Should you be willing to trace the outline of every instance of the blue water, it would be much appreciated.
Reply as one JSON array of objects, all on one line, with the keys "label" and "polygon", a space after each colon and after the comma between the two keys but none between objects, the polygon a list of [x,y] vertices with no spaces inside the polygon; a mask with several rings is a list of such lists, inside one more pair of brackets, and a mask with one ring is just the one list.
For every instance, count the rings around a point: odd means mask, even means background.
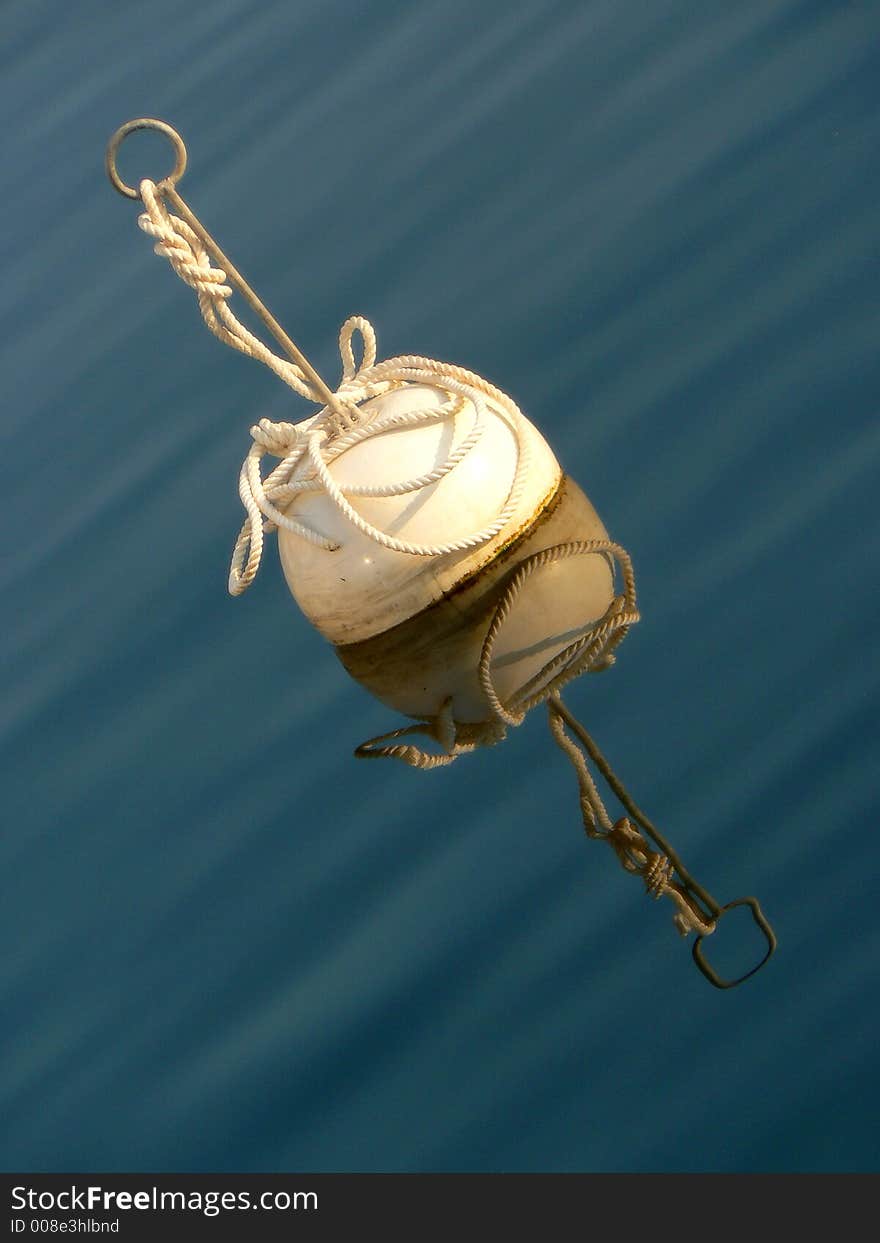
[{"label": "blue water", "polygon": [[[880,7],[871,2],[620,0],[507,4],[206,0],[129,5],[6,0],[2,48],[4,478],[0,1067],[0,1166],[36,1170],[860,1170],[877,1168],[878,1042],[877,631],[880,277]],[[299,418],[309,411],[262,367],[221,347],[102,174],[103,146],[118,123],[144,113],[171,120],[190,144],[187,199],[323,372],[335,378],[337,325],[355,311],[376,323],[381,358],[409,351],[462,363],[501,385],[532,416],[635,561],[643,616],[610,673],[572,687],[567,699],[700,880],[722,900],[756,892],[780,935],[778,958],[739,991],[718,993],[698,975],[669,918],[581,829],[573,778],[537,711],[503,746],[429,774],[352,759],[355,744],[398,723],[350,679],[289,599],[272,545],[255,588],[239,602],[225,595],[227,559],[241,517],[235,481],[255,417]],[[144,138],[122,171],[164,173],[166,150]]]}]

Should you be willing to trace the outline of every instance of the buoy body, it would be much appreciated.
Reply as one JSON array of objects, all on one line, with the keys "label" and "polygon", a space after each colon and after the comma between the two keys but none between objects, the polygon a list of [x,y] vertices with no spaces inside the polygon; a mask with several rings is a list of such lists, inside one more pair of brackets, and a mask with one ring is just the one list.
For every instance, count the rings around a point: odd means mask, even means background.
[{"label": "buoy body", "polygon": [[[502,529],[478,546],[422,557],[383,546],[358,529],[322,490],[300,492],[285,512],[340,545],[332,551],[308,542],[294,531],[279,529],[280,558],[290,590],[305,615],[334,646],[347,671],[388,706],[418,719],[433,719],[451,697],[453,719],[464,724],[488,721],[493,714],[477,673],[486,634],[497,604],[517,567],[536,552],[576,541],[608,540],[607,532],[585,494],[564,474],[542,435],[521,413],[515,421],[500,402],[482,398],[482,436],[444,477],[401,495],[359,496],[356,488],[432,474],[471,434],[478,416],[473,403],[460,395],[450,415],[451,394],[441,384],[408,383],[362,404],[361,419],[386,421],[413,411],[438,410],[436,422],[380,431],[345,450],[330,463],[331,474],[357,513],[374,528],[415,545],[443,545],[466,539],[469,533],[486,527],[517,491],[516,503]],[[558,654],[602,619],[615,596],[611,558],[599,553],[547,562],[529,576],[498,633],[491,659],[492,680],[501,701],[506,704]]]},{"label": "buoy body", "polygon": [[[448,696],[452,696],[454,720],[465,723],[485,722],[491,713],[477,675],[481,652],[492,616],[515,568],[534,553],[575,540],[608,538],[589,500],[571,479],[563,475],[556,491],[525,531],[441,599],[391,629],[355,644],[336,645],[336,652],[348,672],[388,706],[415,718],[433,717]],[[537,570],[529,579],[504,624],[493,652],[492,681],[503,704],[512,702],[520,688],[604,614],[612,598],[612,571],[607,559],[600,554],[588,558],[551,562]]]}]

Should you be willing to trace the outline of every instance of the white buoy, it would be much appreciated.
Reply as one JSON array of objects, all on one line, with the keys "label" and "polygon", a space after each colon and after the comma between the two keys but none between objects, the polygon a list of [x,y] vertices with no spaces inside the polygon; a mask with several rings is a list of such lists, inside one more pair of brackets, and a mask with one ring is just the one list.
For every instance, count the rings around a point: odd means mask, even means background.
[{"label": "white buoy", "polygon": [[[608,542],[608,534],[587,498],[563,472],[544,438],[508,398],[503,402],[441,376],[436,384],[408,382],[359,406],[359,428],[378,429],[332,458],[327,466],[334,482],[371,533],[360,530],[325,490],[300,490],[284,513],[333,542],[333,550],[307,541],[299,530],[279,529],[280,558],[290,590],[306,617],[332,642],[346,669],[387,705],[419,720],[435,717],[450,699],[452,719],[461,723],[490,722],[495,714],[478,677],[481,653],[493,613],[517,565],[540,551],[578,541]],[[607,614],[614,598],[612,561],[605,551],[552,561],[536,569],[513,604],[492,650],[491,677],[501,703],[507,704],[561,652],[584,636]],[[371,532],[380,531],[402,545],[437,547],[463,541],[490,526],[507,505],[509,514],[495,534],[471,547],[425,556],[378,543]],[[476,428],[482,433],[455,465],[438,479],[401,494],[360,496],[358,490],[429,476],[456,455]],[[425,421],[399,427],[396,418],[421,415]],[[300,467],[301,477],[309,474],[309,458]]]},{"label": "white buoy", "polygon": [[[657,830],[635,806],[588,734],[562,703],[559,691],[572,677],[609,666],[614,649],[638,617],[630,558],[607,534],[590,502],[560,468],[546,442],[509,397],[472,372],[422,357],[405,356],[376,364],[375,333],[367,320],[352,316],[339,332],[343,379],[334,393],[252,290],[174,188],[186,166],[186,147],[173,127],[150,117],[121,125],[107,145],[106,168],[113,186],[125,196],[143,201],[139,225],[156,240],[155,249],[197,293],[205,324],[226,344],[262,361],[291,388],[322,408],[300,424],[260,422],[238,481],[247,516],[234,548],[228,590],[239,596],[259,570],[266,532],[278,528],[282,564],[289,587],[308,618],[333,644],[346,669],[384,702],[418,721],[358,746],[356,756],[396,758],[424,770],[446,764],[477,746],[494,743],[533,706],[546,698],[551,736],[575,768],[585,834],[610,844],[625,870],[642,878],[649,895],[673,899],[677,931],[698,933],[692,952],[699,969],[718,988],[729,988],[753,975],[775,952],[776,938],[754,897],[720,905],[690,877]],[[735,980],[723,980],[704,959],[701,945],[726,910],[748,905],[768,944],[763,960]],[[116,164],[117,149],[126,135],[140,129],[158,129],[175,144],[175,167],[158,183],[144,178],[136,189],[121,179]],[[226,304],[235,287],[285,351],[278,356],[238,320]],[[588,767],[588,753],[630,815],[612,822]],[[442,751],[425,751],[402,737],[429,734]],[[356,367],[351,338],[359,331],[364,348],[360,367]],[[265,479],[260,462],[267,453],[281,460]],[[622,593],[615,595],[615,564],[622,570]]]}]

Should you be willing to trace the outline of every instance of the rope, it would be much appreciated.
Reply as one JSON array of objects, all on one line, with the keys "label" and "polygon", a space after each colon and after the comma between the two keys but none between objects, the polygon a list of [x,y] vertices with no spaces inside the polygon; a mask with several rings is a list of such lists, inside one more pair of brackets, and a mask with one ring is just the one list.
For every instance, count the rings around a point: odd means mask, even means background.
[{"label": "rope", "polygon": [[653,849],[627,816],[612,824],[589,769],[586,757],[580,747],[566,732],[564,719],[560,712],[558,699],[554,694],[548,702],[548,716],[551,735],[574,767],[579,785],[581,809],[585,832],[589,838],[609,842],[624,870],[642,877],[647,893],[653,898],[669,897],[676,907],[672,920],[681,936],[687,936],[691,931],[703,936],[715,930],[715,920],[707,918],[694,899],[680,882],[674,879],[674,867],[667,855]]},{"label": "rope", "polygon": [[[322,490],[348,522],[370,540],[390,550],[420,557],[442,556],[479,547],[501,533],[521,502],[530,463],[530,451],[524,415],[510,398],[481,377],[465,368],[410,354],[376,364],[376,336],[370,322],[356,315],[344,323],[338,336],[343,375],[334,395],[345,416],[323,404],[317,414],[296,424],[264,420],[250,429],[253,443],[239,474],[239,494],[247,516],[234,545],[229,576],[229,593],[240,596],[254,580],[261,562],[265,533],[283,528],[330,552],[341,545],[319,530],[283,512],[300,492]],[[391,535],[365,520],[349,501],[351,497],[389,497],[414,493],[435,483],[454,470],[481,439],[488,417],[499,417],[508,425],[516,441],[516,466],[503,504],[491,523],[459,539],[437,544],[414,543]],[[145,179],[139,187],[146,211],[139,218],[140,227],[156,240],[155,252],[168,261],[177,275],[195,291],[205,324],[222,342],[262,362],[299,395],[320,404],[320,396],[297,363],[276,355],[238,320],[227,305],[232,292],[223,270],[212,266],[208,251],[188,223],[169,211],[156,184]],[[340,486],[329,469],[336,457],[356,443],[390,430],[455,420],[469,402],[473,411],[473,425],[438,468],[410,479],[379,485]],[[425,384],[441,390],[447,399],[440,406],[385,416],[361,410],[364,402],[407,384]],[[266,477],[262,475],[261,462],[266,454],[282,459]],[[364,347],[360,363],[355,362],[353,334],[359,333]]]},{"label": "rope", "polygon": [[300,395],[316,401],[315,392],[298,365],[275,354],[247,329],[228,308],[227,303],[233,291],[226,283],[226,273],[221,269],[212,267],[209,255],[198,236],[183,219],[169,212],[155,183],[146,179],[140,183],[140,192],[146,211],[139,216],[138,223],[141,229],[156,239],[155,253],[168,260],[175,273],[196,292],[200,310],[209,330],[226,344],[262,362]]},{"label": "rope", "polygon": [[[466,368],[411,354],[376,363],[376,335],[368,319],[354,315],[343,324],[338,337],[342,371],[334,408],[321,404],[317,388],[297,363],[274,353],[238,320],[227,304],[233,291],[222,268],[213,266],[205,244],[187,221],[169,211],[159,186],[146,179],[139,186],[145,209],[138,225],[155,240],[154,249],[195,292],[205,324],[222,342],[265,364],[296,393],[322,406],[315,415],[296,423],[264,419],[250,429],[252,444],[239,474],[239,494],[246,516],[233,549],[229,577],[229,593],[240,596],[257,576],[267,532],[281,528],[332,553],[341,545],[324,533],[286,512],[299,493],[322,491],[351,526],[382,547],[414,556],[433,557],[462,552],[485,544],[504,529],[520,503],[531,459],[525,419],[517,405],[502,391]],[[614,651],[638,616],[632,567],[626,551],[607,540],[564,543],[530,556],[517,567],[493,615],[483,646],[478,673],[490,713],[487,722],[458,725],[453,719],[451,701],[442,706],[436,717],[367,741],[355,753],[366,758],[393,757],[422,769],[448,764],[461,754],[503,739],[508,726],[520,724],[526,713],[583,672],[604,670],[614,662]],[[492,654],[503,625],[529,576],[551,561],[586,555],[604,555],[622,571],[623,589],[600,620],[558,654],[505,705],[494,690],[491,668]],[[503,419],[516,439],[516,464],[505,500],[492,522],[464,537],[439,544],[414,543],[391,535],[363,519],[350,498],[401,496],[427,488],[451,473],[480,442],[489,416]],[[469,406],[473,412],[472,425],[437,468],[409,479],[379,484],[340,485],[332,473],[333,462],[349,448],[383,432],[456,420]],[[364,402],[407,384],[428,384],[445,394],[442,404],[395,415],[363,410]],[[443,748],[440,756],[396,739],[415,734],[429,735]],[[264,477],[262,459],[268,455],[281,460]],[[358,363],[353,344],[356,332],[363,343]]]},{"label": "rope", "polygon": [[[461,755],[504,740],[507,728],[500,722],[460,723],[453,719],[453,702],[450,696],[443,703],[437,715],[433,718],[377,736],[359,745],[354,753],[357,758],[370,759],[396,758],[417,769],[426,770],[449,765]],[[394,739],[419,734],[434,739],[443,750],[439,753],[428,752],[414,745],[394,743]],[[378,745],[389,741],[393,744],[386,746]]]},{"label": "rope", "polygon": [[[484,641],[478,672],[479,680],[494,715],[508,725],[519,725],[530,709],[546,699],[582,673],[603,671],[614,663],[613,650],[624,638],[630,626],[640,619],[636,604],[634,576],[630,559],[623,547],[606,540],[567,542],[542,550],[526,559],[517,567],[495,611]],[[624,593],[615,597],[605,614],[579,638],[562,650],[518,691],[512,703],[506,706],[502,704],[495,690],[491,673],[491,658],[500,632],[528,578],[543,566],[572,557],[605,554],[620,566],[624,581]]]}]

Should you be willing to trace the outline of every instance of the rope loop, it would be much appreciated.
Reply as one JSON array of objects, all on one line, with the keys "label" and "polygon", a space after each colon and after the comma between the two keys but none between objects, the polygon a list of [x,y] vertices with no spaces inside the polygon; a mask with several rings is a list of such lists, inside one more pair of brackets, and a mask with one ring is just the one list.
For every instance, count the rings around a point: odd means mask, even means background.
[{"label": "rope loop", "polygon": [[[492,745],[504,737],[508,727],[520,725],[532,707],[558,694],[562,687],[583,673],[603,671],[614,661],[613,651],[640,616],[636,607],[635,584],[630,558],[623,548],[606,539],[558,544],[533,554],[517,565],[494,611],[482,647],[477,676],[487,701],[488,719],[478,724],[457,723],[454,744],[446,747],[449,762],[478,745]],[[502,702],[492,680],[492,655],[505,622],[529,577],[542,567],[568,557],[603,555],[622,570],[623,594],[614,597],[606,613],[530,678],[507,705]],[[359,758],[395,757],[418,767],[434,767],[419,760],[427,754],[412,746],[383,748],[374,745],[405,733],[424,733],[442,742],[445,738],[443,716],[452,711],[451,700],[446,700],[439,714],[407,729],[369,740],[354,751]],[[586,812],[609,833],[612,829],[597,794],[594,801],[587,804]]]},{"label": "rope loop", "polygon": [[[506,727],[499,722],[464,723],[456,722],[453,717],[453,702],[451,697],[445,700],[436,717],[377,736],[359,745],[354,752],[355,758],[374,759],[391,758],[400,760],[412,767],[424,770],[447,766],[463,754],[473,751],[481,746],[492,746],[506,737]],[[392,740],[416,734],[429,737],[439,744],[442,750],[439,754],[426,751],[412,744],[399,744]]]},{"label": "rope loop", "polygon": [[[377,348],[376,334],[370,321],[360,316],[351,316],[342,324],[339,335],[339,348],[343,366],[342,375],[342,384],[353,381],[360,372],[370,369],[375,363]],[[360,334],[362,341],[362,360],[359,367],[355,361],[352,339],[355,332]]]}]

